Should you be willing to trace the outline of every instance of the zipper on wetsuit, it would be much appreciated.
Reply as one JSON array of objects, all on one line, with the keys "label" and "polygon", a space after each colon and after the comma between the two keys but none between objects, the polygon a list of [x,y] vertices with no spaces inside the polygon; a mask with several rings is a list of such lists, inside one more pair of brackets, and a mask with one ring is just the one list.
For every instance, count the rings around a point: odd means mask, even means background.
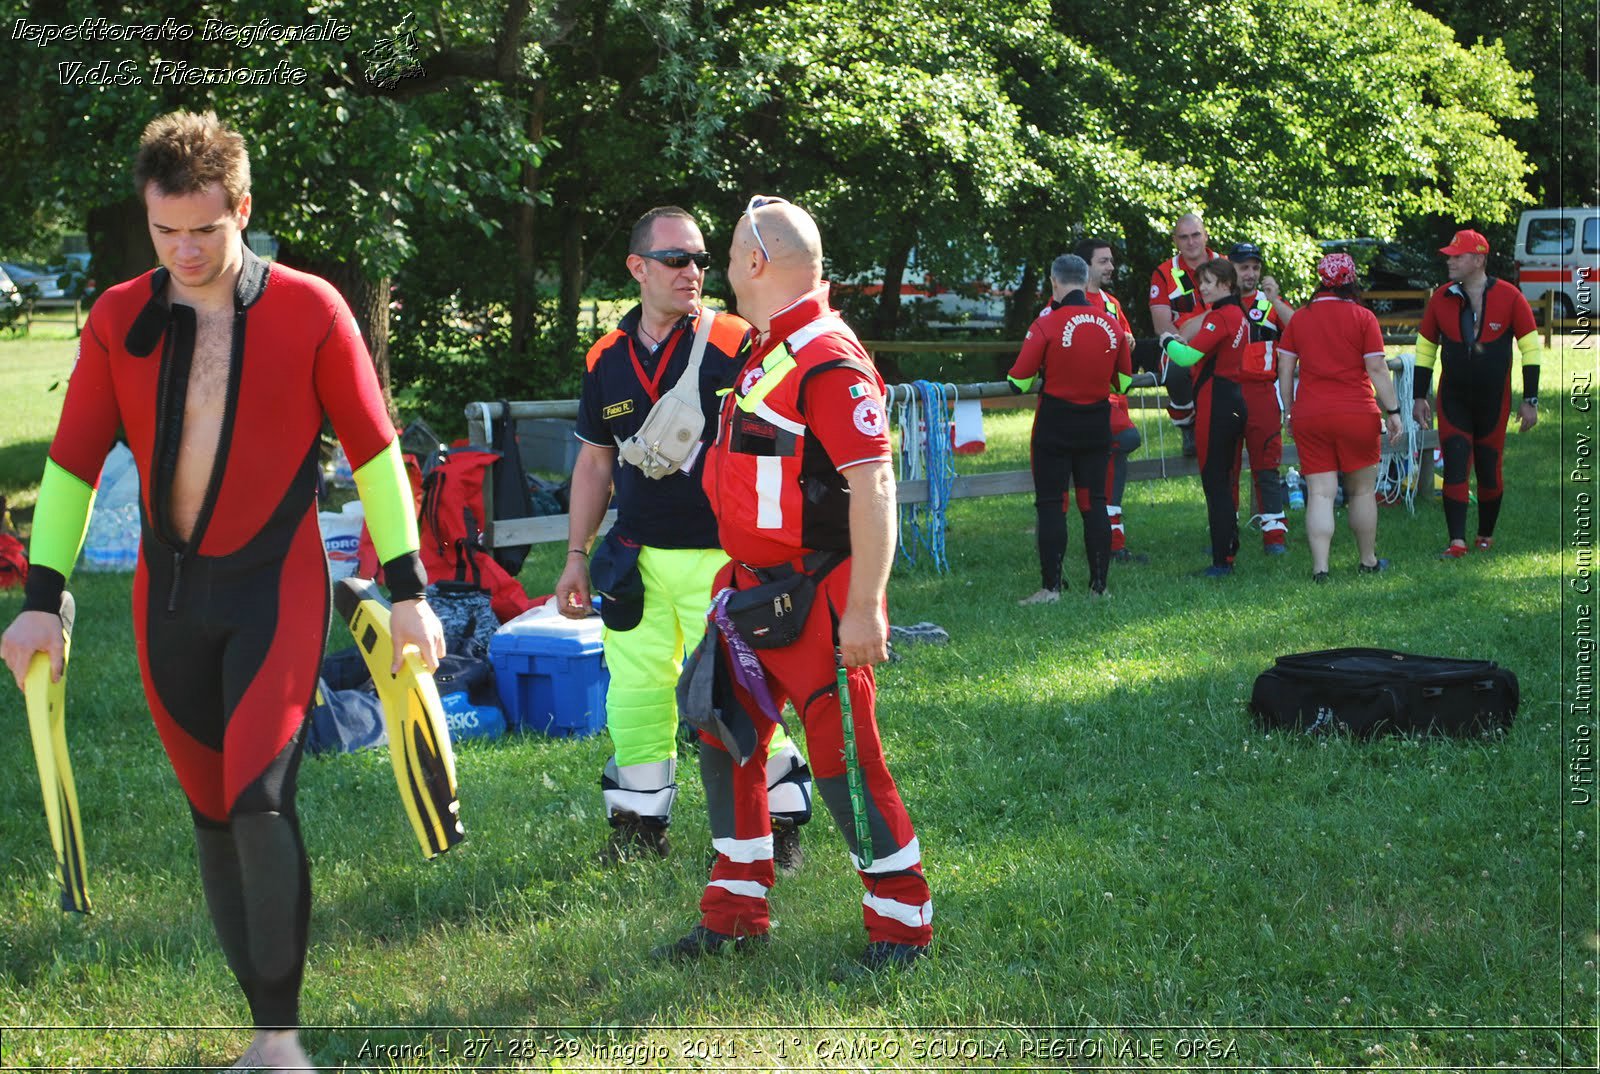
[{"label": "zipper on wetsuit", "polygon": [[169,448],[169,439],[174,433],[168,426],[171,411],[170,398],[173,389],[174,365],[178,362],[177,317],[169,306],[158,384],[156,420],[155,456],[152,461],[151,524],[157,540],[172,551],[172,573],[167,608],[168,614],[176,612],[180,587],[183,555],[181,550],[176,549],[166,513],[166,502],[169,497],[170,479],[167,462],[173,453]]},{"label": "zipper on wetsuit", "polygon": [[172,579],[169,591],[169,597],[167,605],[167,613],[176,613],[181,581],[181,575],[184,556],[181,551],[173,551],[172,556],[173,561],[172,572]]}]

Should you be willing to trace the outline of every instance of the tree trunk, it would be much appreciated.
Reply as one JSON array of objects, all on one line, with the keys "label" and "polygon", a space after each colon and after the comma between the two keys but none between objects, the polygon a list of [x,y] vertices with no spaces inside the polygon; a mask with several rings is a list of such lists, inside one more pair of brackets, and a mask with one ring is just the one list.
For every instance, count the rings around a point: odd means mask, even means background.
[{"label": "tree trunk", "polygon": [[1025,266],[1019,283],[1008,303],[1004,325],[1005,339],[1020,339],[1034,320],[1042,304],[1039,300],[1039,279],[1036,266],[1029,261]]},{"label": "tree trunk", "polygon": [[314,274],[332,283],[349,305],[369,351],[391,418],[396,416],[391,396],[388,353],[389,345],[389,303],[390,281],[387,275],[371,281],[358,267],[344,260],[301,252],[285,242],[280,242],[277,259],[287,266]]},{"label": "tree trunk", "polygon": [[[1024,336],[1042,306],[1039,283],[1039,276],[1035,264],[1028,262],[1024,267],[1021,278],[1007,305],[1003,336],[1006,340],[1019,340]],[[993,380],[1003,379],[1016,355],[994,354]]]},{"label": "tree trunk", "polygon": [[[520,179],[525,201],[517,207],[515,227],[515,271],[511,318],[511,353],[515,360],[524,360],[530,355],[537,314],[537,246],[536,242],[537,206],[540,172],[538,164],[531,158],[523,162]],[[527,129],[528,139],[536,145],[543,141],[546,86],[542,81],[534,92],[530,103]]]},{"label": "tree trunk", "polygon": [[94,280],[97,291],[102,291],[118,283],[134,278],[155,266],[157,262],[149,235],[145,208],[138,198],[130,196],[119,201],[91,209],[88,216],[87,227],[92,258],[90,274]]},{"label": "tree trunk", "polygon": [[899,319],[902,283],[910,252],[915,242],[914,232],[901,232],[892,237],[884,262],[883,285],[871,327],[872,339],[889,340],[894,338]]},{"label": "tree trunk", "polygon": [[560,287],[555,329],[555,352],[558,357],[569,354],[577,347],[577,325],[586,278],[586,263],[584,245],[583,210],[573,204],[569,209],[563,236],[560,272]]}]

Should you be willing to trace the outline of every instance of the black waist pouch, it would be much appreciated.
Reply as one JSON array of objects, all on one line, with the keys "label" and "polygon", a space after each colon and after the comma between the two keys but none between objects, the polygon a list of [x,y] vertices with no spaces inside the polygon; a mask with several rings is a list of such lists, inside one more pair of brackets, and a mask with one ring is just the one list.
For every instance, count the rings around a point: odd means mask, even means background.
[{"label": "black waist pouch", "polygon": [[1382,733],[1431,733],[1470,735],[1509,728],[1519,704],[1519,686],[1515,675],[1491,661],[1422,656],[1372,648],[1348,648],[1282,656],[1256,680],[1249,707],[1262,726],[1312,733],[1344,732],[1363,738]]},{"label": "black waist pouch", "polygon": [[589,564],[590,585],[601,598],[600,613],[604,625],[611,630],[620,632],[633,630],[642,619],[645,591],[638,560],[642,549],[640,543],[624,538],[614,525],[596,549]]},{"label": "black waist pouch", "polygon": [[842,553],[818,554],[815,564],[808,558],[802,571],[787,567],[751,572],[764,580],[759,585],[733,593],[727,600],[726,610],[730,620],[743,640],[753,649],[774,649],[789,646],[799,639],[823,578],[847,557]]}]

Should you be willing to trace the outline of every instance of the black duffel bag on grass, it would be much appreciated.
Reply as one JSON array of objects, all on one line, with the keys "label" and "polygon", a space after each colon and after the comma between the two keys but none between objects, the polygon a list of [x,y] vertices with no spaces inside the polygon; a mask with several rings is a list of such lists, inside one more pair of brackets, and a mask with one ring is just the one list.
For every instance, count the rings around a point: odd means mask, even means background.
[{"label": "black duffel bag on grass", "polygon": [[1438,733],[1469,736],[1510,727],[1520,700],[1517,676],[1491,661],[1422,656],[1372,648],[1343,648],[1282,656],[1255,681],[1249,708],[1265,729],[1280,728],[1312,734],[1340,732],[1364,738],[1383,733]]}]

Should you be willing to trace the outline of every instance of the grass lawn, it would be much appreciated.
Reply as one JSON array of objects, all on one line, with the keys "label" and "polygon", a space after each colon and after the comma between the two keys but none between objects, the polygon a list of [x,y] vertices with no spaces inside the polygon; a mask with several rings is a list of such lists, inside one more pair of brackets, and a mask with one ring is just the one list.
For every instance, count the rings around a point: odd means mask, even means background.
[{"label": "grass lawn", "polygon": [[[1249,532],[1236,577],[1221,584],[1188,577],[1208,560],[1202,498],[1195,478],[1130,485],[1125,501],[1129,540],[1151,563],[1113,567],[1110,602],[1087,602],[1078,518],[1069,519],[1068,592],[1058,605],[1016,607],[1038,584],[1030,496],[958,501],[949,513],[949,574],[898,567],[890,592],[893,621],[941,623],[951,644],[909,649],[879,676],[885,747],[920,836],[937,911],[935,955],[913,975],[840,976],[862,945],[859,886],[825,817],[806,830],[807,867],[773,892],[774,942],[760,954],[679,968],[651,963],[646,951],[694,923],[709,844],[693,757],[686,757],[671,860],[608,869],[592,862],[604,834],[597,779],[609,742],[513,738],[458,747],[466,843],[437,862],[422,862],[398,805],[386,754],[307,759],[299,798],[316,889],[303,1009],[309,1048],[327,1068],[742,1069],[1190,1068],[1593,1069],[1596,1060],[1597,818],[1592,793],[1593,749],[1592,677],[1592,603],[1573,567],[1574,530],[1593,508],[1569,473],[1593,448],[1591,349],[1564,350],[1544,366],[1540,427],[1508,438],[1505,505],[1494,553],[1438,562],[1446,534],[1437,500],[1381,511],[1379,548],[1396,570],[1363,579],[1341,517],[1331,585],[1312,587],[1301,515],[1291,515],[1291,555],[1268,560]],[[0,1069],[228,1064],[245,1045],[247,1015],[200,900],[188,815],[144,709],[129,633],[129,576],[80,574],[69,726],[85,828],[92,917],[62,915],[19,695],[0,690],[16,745],[0,758]],[[1523,705],[1510,733],[1481,740],[1305,740],[1256,730],[1244,709],[1253,679],[1279,654],[1346,644],[1495,659],[1519,674]],[[0,342],[0,493],[30,503],[73,349],[67,340]],[[990,414],[989,451],[961,469],[1025,466],[1028,412]],[[536,548],[522,577],[530,594],[551,588],[564,548]],[[9,622],[21,598],[3,592],[0,622]]]}]

